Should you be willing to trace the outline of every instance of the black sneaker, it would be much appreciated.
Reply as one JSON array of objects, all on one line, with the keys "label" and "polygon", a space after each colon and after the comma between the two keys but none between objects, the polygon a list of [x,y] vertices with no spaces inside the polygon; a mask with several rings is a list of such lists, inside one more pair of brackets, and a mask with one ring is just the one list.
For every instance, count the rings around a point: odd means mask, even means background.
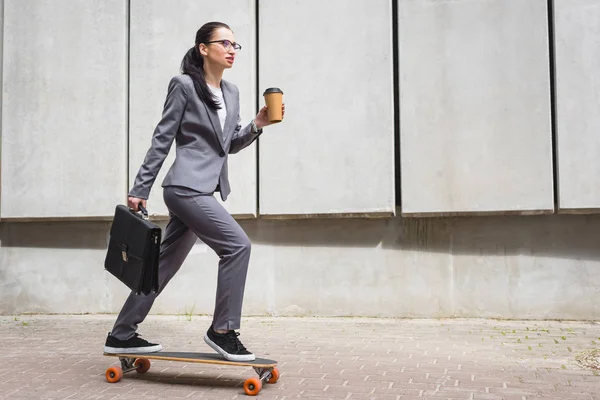
[{"label": "black sneaker", "polygon": [[232,361],[251,361],[255,360],[255,355],[248,351],[238,339],[239,333],[231,330],[223,334],[216,333],[211,325],[204,337],[205,342],[212,348],[226,359]]},{"label": "black sneaker", "polygon": [[153,344],[139,337],[139,333],[134,333],[134,336],[127,340],[120,340],[114,337],[109,332],[104,348],[104,352],[113,354],[118,353],[144,353],[157,352],[163,349],[160,344]]}]

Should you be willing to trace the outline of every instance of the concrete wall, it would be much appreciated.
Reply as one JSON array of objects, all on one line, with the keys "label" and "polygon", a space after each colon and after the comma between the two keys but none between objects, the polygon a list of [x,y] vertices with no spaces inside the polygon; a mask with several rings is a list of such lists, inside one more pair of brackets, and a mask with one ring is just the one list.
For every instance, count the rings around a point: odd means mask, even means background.
[{"label": "concrete wall", "polygon": [[[134,0],[129,1],[5,0],[4,23],[0,230],[0,313],[118,312],[127,294],[126,288],[103,269],[110,222],[82,221],[88,217],[111,216],[115,205],[121,202],[145,152],[162,107],[168,79],[174,74],[200,23],[213,18],[230,22],[243,48],[237,67],[225,76],[239,85],[242,95],[242,119],[251,119],[265,86],[282,86],[288,110],[285,123],[267,129],[257,145],[231,158],[233,194],[227,205],[233,214],[259,217],[239,221],[254,244],[244,306],[244,314],[418,317],[472,317],[600,319],[600,215],[495,216],[489,217],[271,220],[265,217],[324,214],[395,213],[394,173],[405,213],[552,211],[554,207],[547,9],[545,0],[398,1],[398,49],[394,49],[391,1],[278,2],[271,0],[213,2]],[[590,2],[556,2],[558,147],[561,206],[596,208],[596,165],[587,151],[595,146],[594,84],[599,80],[593,47],[597,37],[596,6]],[[155,305],[153,313],[212,313],[218,258],[200,242]],[[151,213],[165,215],[160,185],[170,159],[155,184],[150,203]],[[393,53],[398,50],[398,88],[394,88]],[[40,217],[71,218],[63,221],[34,220]],[[34,218],[33,222],[15,222],[6,218]],[[399,90],[399,105],[393,102],[393,90]],[[585,181],[593,188],[587,197]]]},{"label": "concrete wall", "polygon": [[400,114],[402,193],[402,210],[404,214],[535,211],[553,211],[553,184],[549,50],[547,0],[475,0],[465,1],[443,0],[400,0],[398,9]]},{"label": "concrete wall", "polygon": [[88,1],[54,0],[4,0],[4,12],[1,183],[2,190],[0,212],[1,218],[64,217],[104,217],[113,215],[115,203],[123,201],[126,188],[127,142],[127,4],[126,0],[92,0]]},{"label": "concrete wall", "polygon": [[600,186],[597,182],[600,172],[600,88],[600,2],[593,0],[555,0],[556,85],[557,101],[557,139],[559,203],[561,209],[577,211],[600,208]]},{"label": "concrete wall", "polygon": [[[600,319],[600,249],[596,243],[600,233],[600,216],[554,216],[483,217],[370,220],[297,220],[289,221],[245,220],[240,222],[254,244],[244,303],[244,314],[381,316],[398,317],[468,317]],[[5,222],[0,224],[0,313],[43,312],[118,312],[128,291],[102,269],[108,224],[99,222],[39,223],[24,224]],[[153,313],[182,313],[190,312],[211,314],[214,306],[217,258],[206,246],[197,246],[155,305]]]},{"label": "concrete wall", "polygon": [[259,205],[261,215],[301,215],[347,213],[382,213],[390,215],[394,212],[394,134],[392,42],[392,9],[390,0],[306,0],[295,2],[276,0],[260,0],[259,23],[259,82],[261,91],[272,86],[281,87],[288,110],[285,123],[272,127],[259,140]]}]

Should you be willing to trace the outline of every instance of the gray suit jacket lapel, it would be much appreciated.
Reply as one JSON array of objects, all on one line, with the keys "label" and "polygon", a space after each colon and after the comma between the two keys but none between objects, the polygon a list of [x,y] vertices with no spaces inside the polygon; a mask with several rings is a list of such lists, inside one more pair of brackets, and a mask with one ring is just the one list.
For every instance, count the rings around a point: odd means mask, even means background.
[{"label": "gray suit jacket lapel", "polygon": [[220,124],[219,118],[216,110],[214,110],[209,107],[203,102],[202,102],[206,110],[208,115],[214,131],[220,144],[223,149],[225,148],[225,140]]},{"label": "gray suit jacket lapel", "polygon": [[233,92],[230,88],[229,84],[222,82],[222,88],[225,104],[227,111],[226,122],[225,120],[224,129],[225,134],[224,139],[225,144],[229,140],[234,128],[234,124],[237,124],[237,116],[239,111],[237,102],[235,101],[235,97]]}]

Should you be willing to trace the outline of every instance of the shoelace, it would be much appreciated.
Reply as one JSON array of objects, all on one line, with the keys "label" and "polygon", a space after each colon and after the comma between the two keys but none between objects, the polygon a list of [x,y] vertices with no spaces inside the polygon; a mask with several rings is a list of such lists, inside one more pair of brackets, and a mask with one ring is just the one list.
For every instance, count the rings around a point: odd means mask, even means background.
[{"label": "shoelace", "polygon": [[131,338],[135,338],[140,340],[144,342],[148,342],[145,339],[141,338],[141,335],[139,333],[135,332],[133,337]]},{"label": "shoelace", "polygon": [[227,340],[235,344],[236,348],[238,352],[242,351],[246,351],[246,349],[237,337],[241,334],[239,332],[231,331],[229,331],[226,336]]}]

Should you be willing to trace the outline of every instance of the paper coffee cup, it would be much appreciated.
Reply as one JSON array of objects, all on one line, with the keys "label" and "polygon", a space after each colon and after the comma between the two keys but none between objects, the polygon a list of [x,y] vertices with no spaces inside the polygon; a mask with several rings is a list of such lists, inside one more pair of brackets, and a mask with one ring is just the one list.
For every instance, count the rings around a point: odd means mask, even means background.
[{"label": "paper coffee cup", "polygon": [[282,113],[282,99],[283,93],[281,89],[277,88],[269,88],[265,90],[263,95],[267,106],[267,112],[269,120],[272,123],[281,122],[283,118]]}]

